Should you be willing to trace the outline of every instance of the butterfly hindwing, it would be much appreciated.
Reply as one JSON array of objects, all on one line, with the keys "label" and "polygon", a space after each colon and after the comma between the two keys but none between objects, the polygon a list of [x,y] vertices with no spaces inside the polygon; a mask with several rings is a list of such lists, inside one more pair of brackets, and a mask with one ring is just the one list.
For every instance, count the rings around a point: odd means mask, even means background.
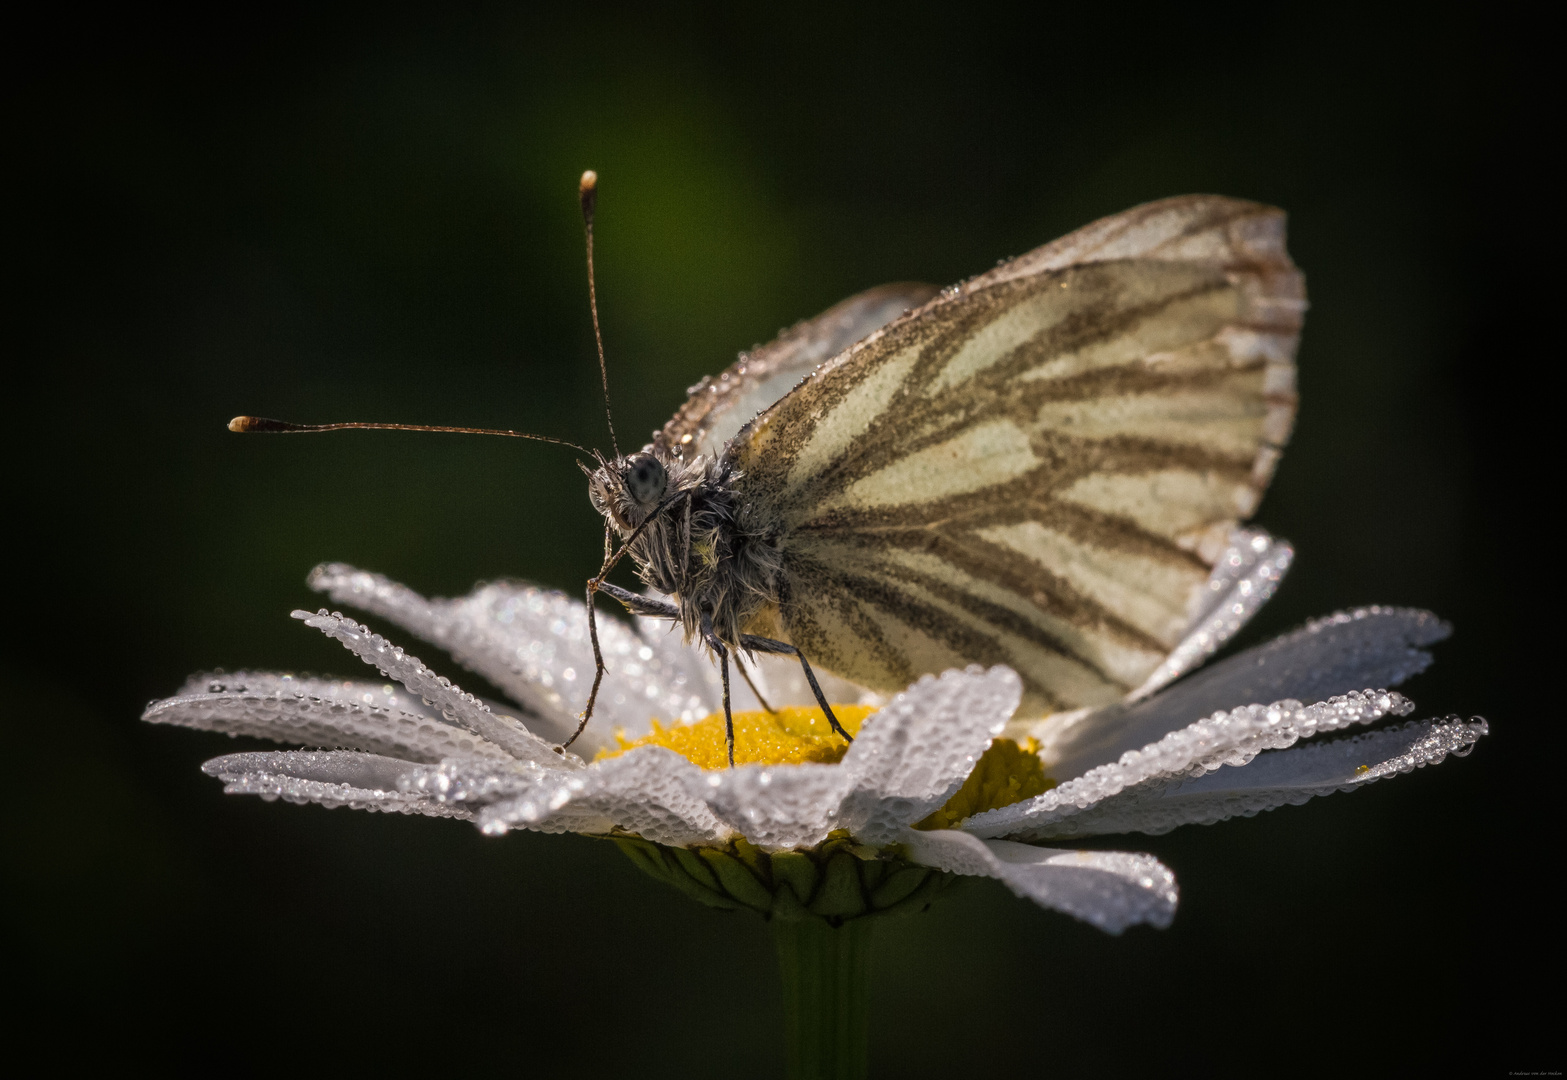
[{"label": "butterfly hindwing", "polygon": [[1304,307],[1303,281],[1283,249],[1283,213],[1257,204],[1200,195],[1151,204],[1097,223],[945,293],[830,360],[742,430],[729,449],[743,503],[777,538],[784,562],[778,606],[756,619],[755,631],[786,637],[823,667],[876,690],[901,688],[920,674],[973,663],[1007,663],[1024,676],[1032,706],[1060,709],[1115,701],[1146,678],[1185,632],[1193,603],[1232,527],[1253,512],[1288,434],[1294,413],[1293,356]]}]

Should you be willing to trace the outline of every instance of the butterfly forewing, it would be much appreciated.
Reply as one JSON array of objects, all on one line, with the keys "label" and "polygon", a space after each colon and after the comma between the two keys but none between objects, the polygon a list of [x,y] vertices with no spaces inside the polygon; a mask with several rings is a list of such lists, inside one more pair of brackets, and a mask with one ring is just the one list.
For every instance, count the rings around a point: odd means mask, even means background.
[{"label": "butterfly forewing", "polygon": [[756,632],[785,636],[827,669],[877,690],[898,689],[922,673],[973,663],[1006,663],[1024,675],[1032,707],[1059,709],[1112,702],[1141,683],[1179,640],[1229,530],[1254,511],[1294,418],[1293,355],[1304,305],[1302,281],[1283,250],[1283,214],[1268,207],[1215,197],[1190,197],[1142,207],[1092,225],[950,291],[837,356],[745,428],[729,449],[743,503],[775,530],[784,561],[778,607],[757,617]]},{"label": "butterfly forewing", "polygon": [[654,437],[654,442],[676,458],[716,457],[743,425],[789,392],[819,365],[914,308],[926,303],[939,292],[934,286],[915,283],[896,283],[873,288],[839,303],[828,310],[783,332],[776,340],[745,353],[725,371],[694,386],[684,407]]}]

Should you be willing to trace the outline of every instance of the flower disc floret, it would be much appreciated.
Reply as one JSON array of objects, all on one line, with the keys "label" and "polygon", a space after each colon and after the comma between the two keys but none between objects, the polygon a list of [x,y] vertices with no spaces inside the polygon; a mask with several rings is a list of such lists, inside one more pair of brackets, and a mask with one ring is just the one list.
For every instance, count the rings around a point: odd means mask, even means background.
[{"label": "flower disc floret", "polygon": [[[792,765],[804,763],[837,764],[851,745],[833,731],[820,707],[784,707],[771,712],[759,710],[732,713],[735,740],[734,761],[736,765]],[[629,739],[622,730],[615,733],[617,746],[600,750],[597,761],[616,757],[641,746],[659,746],[671,749],[704,770],[716,770],[728,767],[725,718],[719,711],[694,722],[663,725],[656,719],[651,721],[649,734]],[[833,713],[851,736],[858,734],[862,720],[877,710],[872,706],[833,704]]]}]

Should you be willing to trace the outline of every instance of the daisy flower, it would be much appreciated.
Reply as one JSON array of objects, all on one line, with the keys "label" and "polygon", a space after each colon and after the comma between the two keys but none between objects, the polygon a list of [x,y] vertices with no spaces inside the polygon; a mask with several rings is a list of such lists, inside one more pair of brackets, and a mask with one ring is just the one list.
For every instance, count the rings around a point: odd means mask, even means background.
[{"label": "daisy flower", "polygon": [[1431,719],[1370,725],[1411,714],[1414,704],[1391,689],[1430,663],[1427,648],[1450,628],[1428,612],[1381,606],[1341,612],[1210,666],[1201,665],[1271,597],[1293,555],[1288,545],[1255,530],[1235,534],[1189,624],[1189,634],[1142,688],[1120,703],[1040,718],[1015,719],[1021,680],[1005,666],[928,675],[886,701],[840,680],[822,680],[854,742],[832,734],[793,663],[760,657],[746,669],[762,700],[736,679],[735,768],[727,768],[719,680],[708,658],[659,621],[598,621],[607,670],[593,722],[569,752],[560,748],[586,701],[594,670],[585,606],[564,594],[517,583],[486,584],[458,600],[427,599],[383,577],[339,564],[318,566],[308,581],[334,603],[366,611],[440,648],[511,698],[507,705],[468,693],[377,633],[335,611],[293,612],[296,619],[336,640],[380,674],[368,680],[249,671],[197,675],[176,695],[148,706],[146,720],[332,749],[235,753],[202,766],[231,792],[301,803],[470,819],[489,836],[522,829],[610,837],[640,868],[713,907],[756,910],[783,926],[823,928],[865,921],[859,917],[921,909],[956,876],[995,877],[1020,896],[1115,934],[1134,924],[1169,925],[1178,902],[1174,874],[1151,855],[1059,846],[1097,834],[1158,833],[1344,792],[1468,751],[1487,730],[1485,720]]}]

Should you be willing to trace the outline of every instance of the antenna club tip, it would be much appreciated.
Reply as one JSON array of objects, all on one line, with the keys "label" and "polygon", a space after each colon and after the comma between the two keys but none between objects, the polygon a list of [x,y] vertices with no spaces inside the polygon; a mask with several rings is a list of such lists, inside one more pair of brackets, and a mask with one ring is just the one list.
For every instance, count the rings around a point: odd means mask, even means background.
[{"label": "antenna club tip", "polygon": [[579,184],[579,194],[586,195],[596,188],[598,178],[596,171],[590,169],[583,171]]},{"label": "antenna club tip", "polygon": [[261,417],[251,416],[238,416],[229,422],[228,429],[233,432],[242,433],[267,432],[282,432],[304,430],[301,426]]}]

